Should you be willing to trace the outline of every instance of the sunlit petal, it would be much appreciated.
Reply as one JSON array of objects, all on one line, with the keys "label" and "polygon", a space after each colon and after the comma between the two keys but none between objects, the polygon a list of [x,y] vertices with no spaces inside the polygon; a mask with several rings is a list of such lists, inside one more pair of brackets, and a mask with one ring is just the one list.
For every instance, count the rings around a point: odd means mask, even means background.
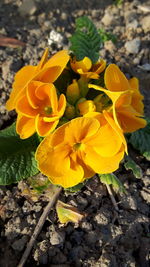
[{"label": "sunlit petal", "polygon": [[19,134],[21,139],[25,139],[31,136],[35,133],[35,119],[33,118],[28,118],[24,116],[19,115],[17,118],[16,128],[16,132]]}]

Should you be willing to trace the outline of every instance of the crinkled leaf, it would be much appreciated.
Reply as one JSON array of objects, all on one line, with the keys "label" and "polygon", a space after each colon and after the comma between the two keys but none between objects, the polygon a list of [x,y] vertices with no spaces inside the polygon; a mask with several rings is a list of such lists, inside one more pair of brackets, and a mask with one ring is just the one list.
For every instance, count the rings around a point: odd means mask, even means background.
[{"label": "crinkled leaf", "polygon": [[147,126],[144,128],[132,133],[129,138],[129,143],[132,144],[133,147],[141,152],[141,154],[147,158],[149,161],[150,157],[150,118],[146,118],[147,122]]},{"label": "crinkled leaf", "polygon": [[5,185],[13,183],[16,183],[21,180],[30,176],[32,176],[38,173],[37,165],[34,156],[37,147],[40,142],[40,140],[36,134],[29,138],[24,140],[20,139],[19,134],[18,136],[15,129],[16,127],[15,123],[9,127],[5,129],[0,131],[0,183],[1,185]]},{"label": "crinkled leaf", "polygon": [[136,178],[141,178],[142,176],[142,170],[139,165],[136,164],[134,160],[133,161],[130,157],[126,157],[126,162],[124,164],[124,168],[125,166],[126,170],[132,170],[133,173]]},{"label": "crinkled leaf", "polygon": [[102,183],[106,184],[111,185],[115,188],[122,192],[125,192],[125,189],[123,185],[119,179],[113,174],[101,174],[103,175],[98,174],[99,177]]},{"label": "crinkled leaf", "polygon": [[71,45],[70,49],[72,50],[78,61],[83,59],[85,57],[89,57],[94,64],[98,59],[99,57],[99,52],[100,48],[101,40],[100,36],[95,26],[91,20],[88,17],[84,16],[77,19],[76,20],[75,24],[76,27],[75,32],[70,39]]},{"label": "crinkled leaf", "polygon": [[61,223],[65,224],[69,222],[78,223],[83,219],[84,215],[78,212],[77,208],[76,208],[70,205],[64,203],[58,200],[56,206],[56,210],[60,223]]}]

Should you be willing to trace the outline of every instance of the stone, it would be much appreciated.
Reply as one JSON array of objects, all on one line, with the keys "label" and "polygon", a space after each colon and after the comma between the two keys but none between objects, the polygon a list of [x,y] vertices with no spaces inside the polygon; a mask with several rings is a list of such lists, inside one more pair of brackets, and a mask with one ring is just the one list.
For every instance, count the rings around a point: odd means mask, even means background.
[{"label": "stone", "polygon": [[50,233],[50,241],[51,245],[59,245],[63,243],[65,239],[65,234],[62,232],[56,232],[54,229],[54,231]]},{"label": "stone", "polygon": [[143,190],[142,189],[140,193],[142,197],[147,203],[150,203],[150,194],[147,192]]},{"label": "stone", "polygon": [[150,31],[150,15],[148,15],[144,17],[141,21],[141,25],[145,33],[148,33],[146,32]]},{"label": "stone", "polygon": [[133,59],[133,62],[135,65],[139,65],[140,61],[140,59],[141,58],[137,57]]},{"label": "stone", "polygon": [[7,58],[7,60],[2,63],[2,78],[5,80],[7,80],[9,72],[10,72],[10,67],[13,61],[13,59],[11,58]]},{"label": "stone", "polygon": [[124,209],[131,210],[137,210],[137,201],[135,197],[129,194],[128,195],[124,196],[126,195],[122,195],[120,201],[121,199],[120,204],[120,206],[124,208]]},{"label": "stone", "polygon": [[62,45],[63,37],[62,35],[54,30],[53,29],[50,33],[48,40],[48,42],[49,46],[50,46],[55,43],[57,43],[58,47]]},{"label": "stone", "polygon": [[138,66],[138,67],[144,71],[150,71],[150,64],[149,63],[145,63],[145,64]]},{"label": "stone", "polygon": [[105,15],[103,17],[101,21],[105,26],[109,26],[111,23],[112,25],[112,23],[114,19],[114,18],[111,14],[107,13],[105,13]]},{"label": "stone", "polygon": [[104,48],[111,53],[113,53],[116,49],[115,45],[114,44],[110,39],[108,42],[107,40],[104,44]]},{"label": "stone", "polygon": [[137,54],[139,51],[141,42],[139,38],[136,38],[130,41],[127,41],[125,44],[126,51],[130,54]]},{"label": "stone", "polygon": [[131,22],[137,18],[137,16],[136,12],[135,12],[131,10],[127,10],[124,15],[126,23],[127,24]]},{"label": "stone", "polygon": [[95,215],[94,220],[98,225],[108,225],[109,221],[109,217],[108,219],[104,213],[100,211],[99,213]]},{"label": "stone", "polygon": [[138,21],[134,19],[133,21],[129,22],[126,26],[127,29],[132,29],[136,30],[138,26]]},{"label": "stone", "polygon": [[30,16],[34,14],[37,9],[37,8],[34,1],[32,0],[23,0],[22,4],[21,5],[18,10],[20,14],[20,15],[25,16]]},{"label": "stone", "polygon": [[90,222],[84,221],[82,223],[81,221],[81,226],[84,231],[91,231],[93,228],[92,224]]}]

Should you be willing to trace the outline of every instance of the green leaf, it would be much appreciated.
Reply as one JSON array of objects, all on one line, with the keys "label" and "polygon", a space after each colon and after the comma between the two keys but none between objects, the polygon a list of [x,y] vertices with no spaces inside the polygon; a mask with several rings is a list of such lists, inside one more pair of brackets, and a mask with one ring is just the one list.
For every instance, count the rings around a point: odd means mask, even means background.
[{"label": "green leaf", "polygon": [[91,20],[88,17],[84,16],[77,19],[76,20],[75,25],[76,27],[75,32],[70,39],[71,45],[70,49],[72,50],[78,61],[82,60],[85,57],[89,57],[93,63],[97,62],[97,61],[99,57],[99,52],[100,48],[101,40],[100,36],[95,26]]},{"label": "green leaf", "polygon": [[67,188],[66,187],[65,191],[71,193],[75,193],[81,190],[81,188],[85,185],[85,181],[84,183],[80,183],[77,185],[73,187]]},{"label": "green leaf", "polygon": [[99,177],[102,183],[106,184],[111,185],[115,188],[122,192],[125,192],[125,188],[124,187],[120,180],[113,174],[98,174]]},{"label": "green leaf", "polygon": [[126,157],[126,162],[124,164],[124,168],[125,166],[126,170],[132,170],[133,173],[135,177],[139,179],[142,178],[142,170],[139,165],[138,165],[134,162],[135,161],[130,158],[131,157]]},{"label": "green leaf", "polygon": [[37,165],[34,156],[37,147],[40,142],[40,141],[39,137],[35,134],[31,137],[27,139],[24,140],[20,139],[15,130],[16,126],[15,123],[9,127],[5,129],[0,131],[0,184],[3,185],[7,185],[12,183],[16,183],[21,180],[30,176],[32,176],[38,173]]},{"label": "green leaf", "polygon": [[110,40],[115,44],[117,41],[117,37],[113,34],[109,32],[107,32],[103,29],[98,29],[99,35],[100,33],[101,43],[103,43],[104,45],[105,42]]},{"label": "green leaf", "polygon": [[147,151],[143,153],[143,155],[149,162],[150,160],[150,151]]},{"label": "green leaf", "polygon": [[147,158],[148,161],[150,158],[150,118],[146,118],[147,122],[147,126],[144,128],[132,133],[131,134],[129,138],[129,143],[133,145],[132,146],[136,149],[139,150],[141,154]]}]

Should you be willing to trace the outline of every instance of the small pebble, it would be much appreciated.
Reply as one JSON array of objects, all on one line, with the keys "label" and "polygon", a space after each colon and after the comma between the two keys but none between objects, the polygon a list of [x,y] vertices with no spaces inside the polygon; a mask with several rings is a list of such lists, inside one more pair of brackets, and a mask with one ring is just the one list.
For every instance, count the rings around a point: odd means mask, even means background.
[{"label": "small pebble", "polygon": [[130,41],[127,41],[125,44],[126,51],[130,54],[137,54],[139,51],[141,43],[140,39],[137,38]]}]

